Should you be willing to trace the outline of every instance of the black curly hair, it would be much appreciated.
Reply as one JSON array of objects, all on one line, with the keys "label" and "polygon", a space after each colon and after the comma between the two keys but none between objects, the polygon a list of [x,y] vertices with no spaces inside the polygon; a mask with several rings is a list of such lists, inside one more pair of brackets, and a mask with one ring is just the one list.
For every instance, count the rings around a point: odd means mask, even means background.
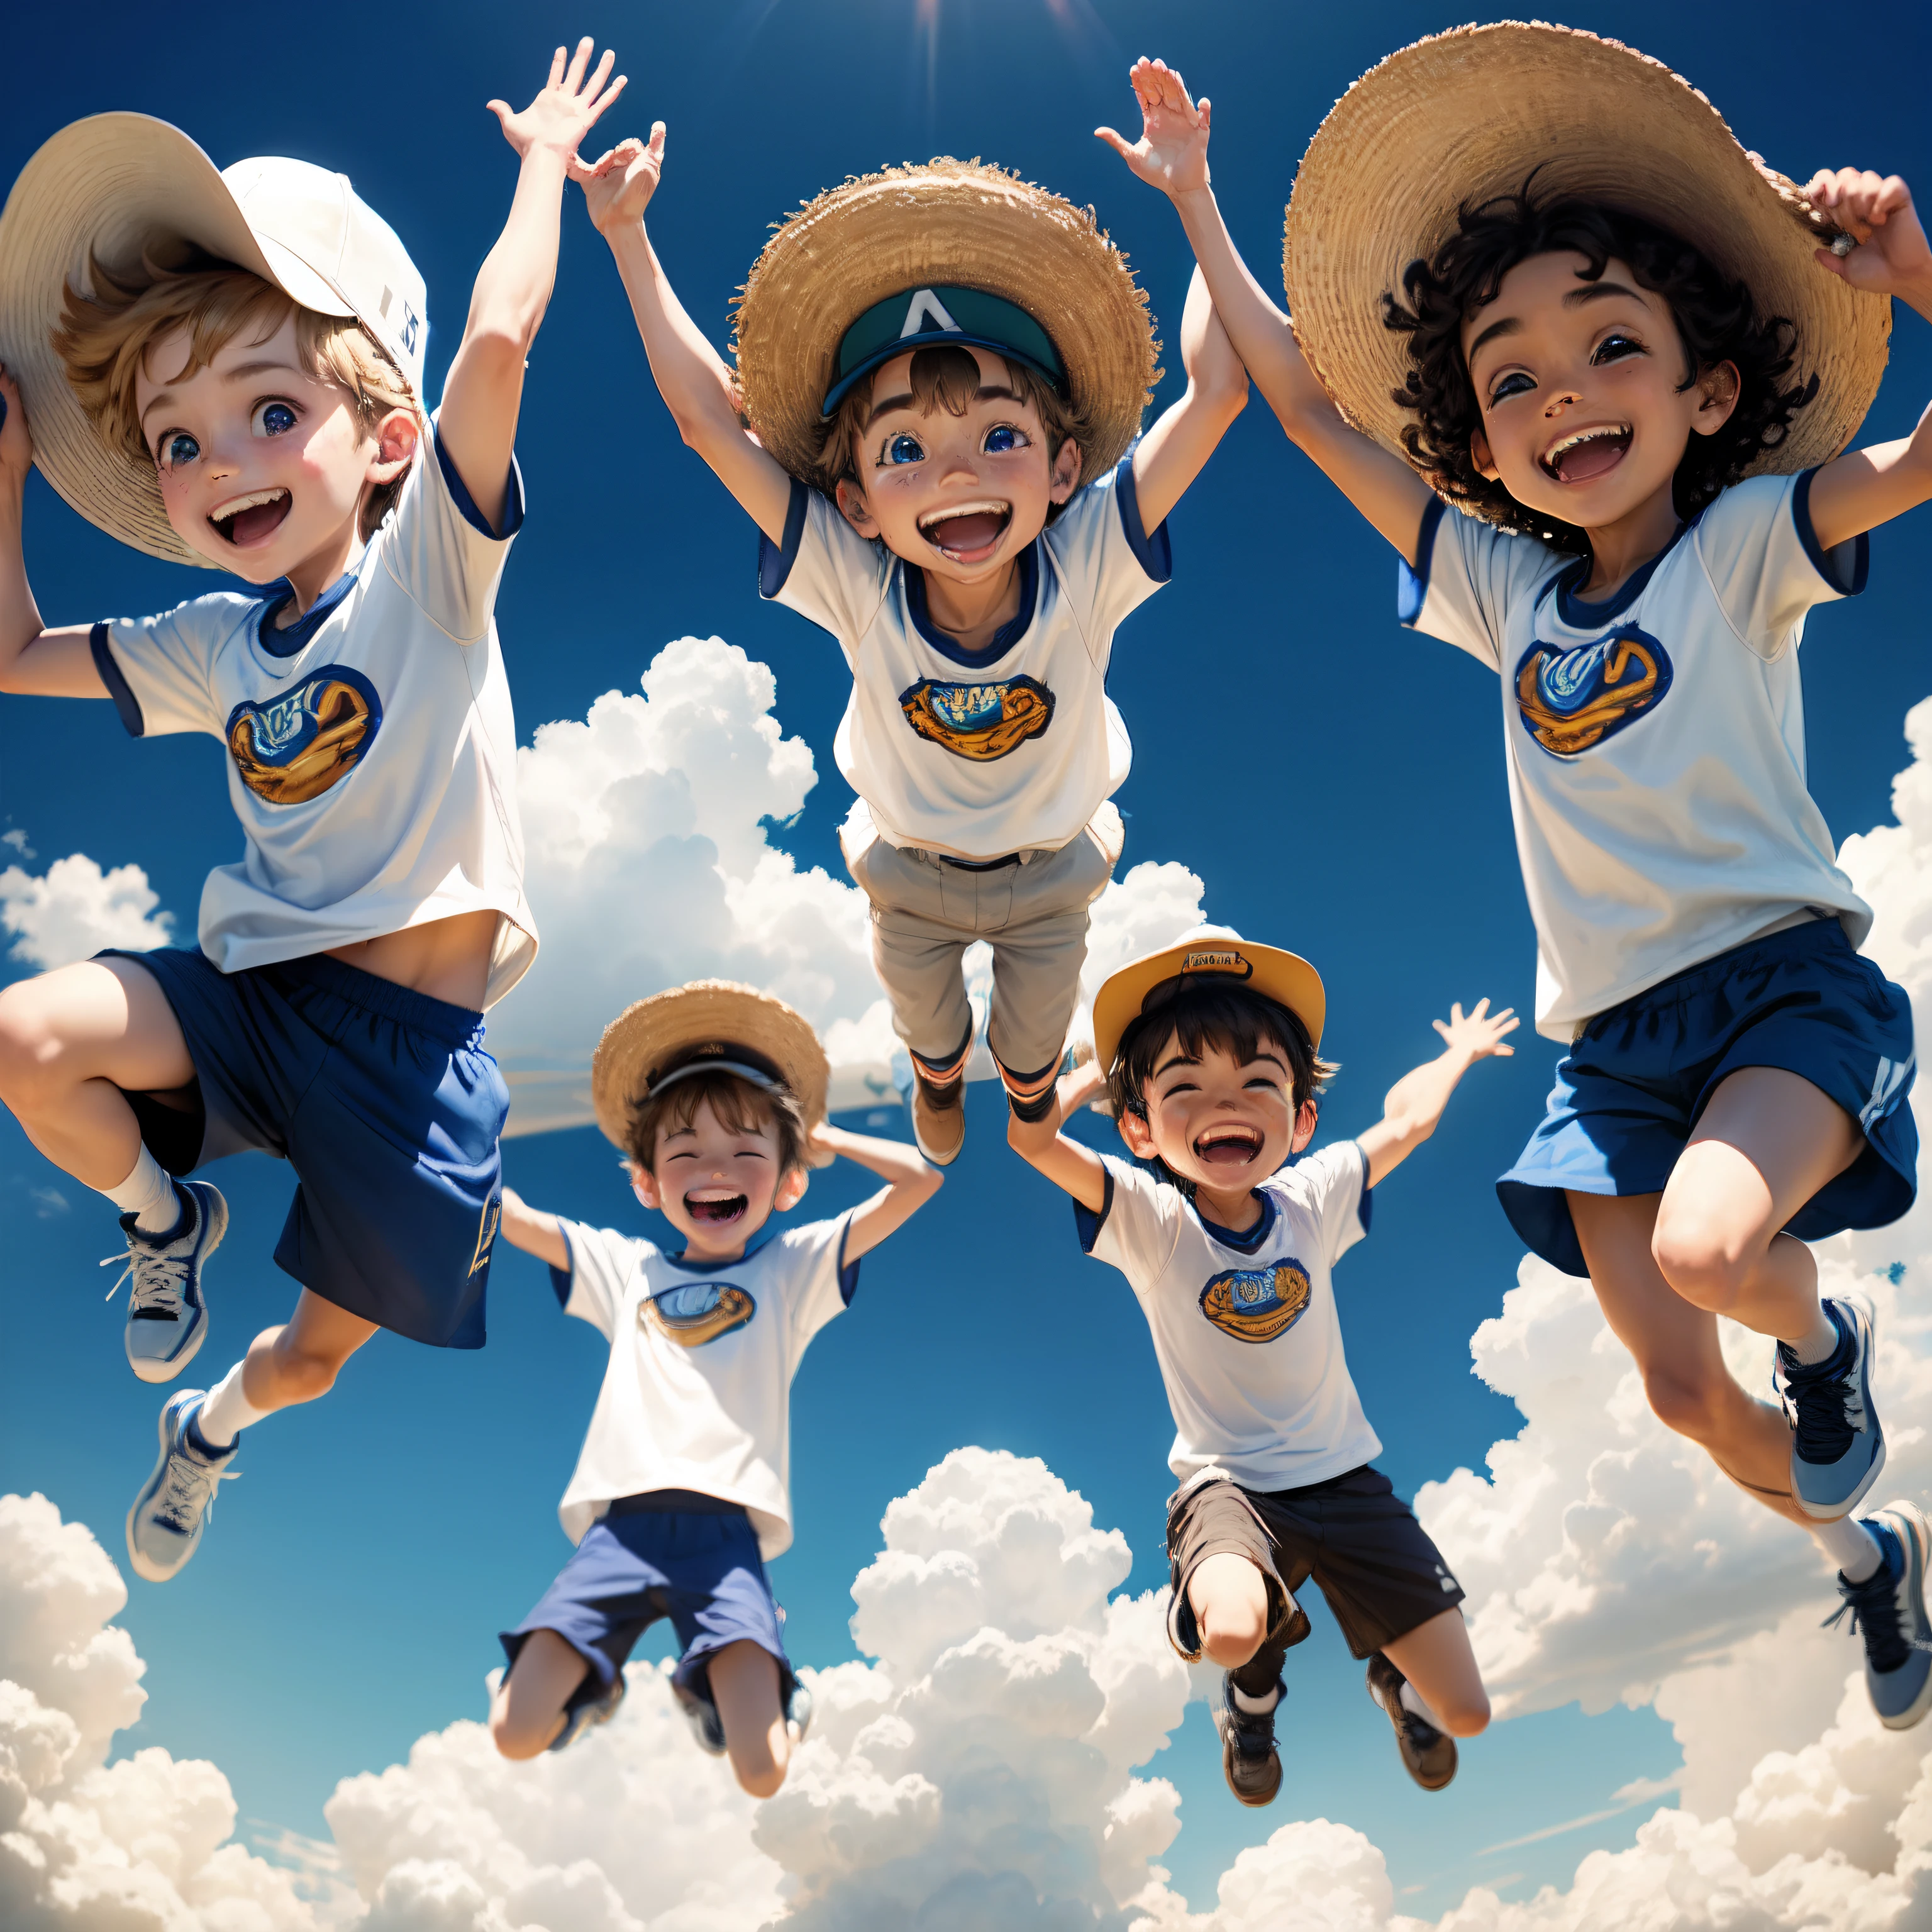
[{"label": "black curly hair", "polygon": [[1523,260],[1550,252],[1576,252],[1586,259],[1580,279],[1597,280],[1612,257],[1628,265],[1637,282],[1669,303],[1687,359],[1684,388],[1728,361],[1741,379],[1738,401],[1724,427],[1710,436],[1694,436],[1674,476],[1673,496],[1678,514],[1688,520],[1742,476],[1760,454],[1782,442],[1792,415],[1813,398],[1818,379],[1785,388],[1796,359],[1796,331],[1787,319],[1760,317],[1747,284],[1729,280],[1692,244],[1640,218],[1576,198],[1536,199],[1533,173],[1520,192],[1460,208],[1456,232],[1429,258],[1412,261],[1402,277],[1406,307],[1390,292],[1383,296],[1384,326],[1407,336],[1412,370],[1393,399],[1419,419],[1402,430],[1404,447],[1438,493],[1504,528],[1534,536],[1560,550],[1583,554],[1590,548],[1584,531],[1518,503],[1502,484],[1477,472],[1469,445],[1481,416],[1461,346],[1461,328],[1471,315],[1496,298],[1505,274]]}]

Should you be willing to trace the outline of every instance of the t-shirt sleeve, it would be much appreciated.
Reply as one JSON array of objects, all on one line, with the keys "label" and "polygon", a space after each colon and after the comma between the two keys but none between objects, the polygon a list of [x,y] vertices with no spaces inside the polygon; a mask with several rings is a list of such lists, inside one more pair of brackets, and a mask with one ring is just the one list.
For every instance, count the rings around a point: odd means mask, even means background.
[{"label": "t-shirt sleeve", "polygon": [[1809,500],[1815,470],[1795,476],[1753,477],[1723,492],[1700,518],[1693,536],[1701,563],[1728,622],[1744,644],[1766,660],[1778,657],[1798,639],[1806,613],[1815,604],[1858,594],[1866,585],[1869,541],[1863,533],[1827,552],[1820,547],[1812,525]]},{"label": "t-shirt sleeve", "polygon": [[853,1215],[849,1213],[786,1231],[778,1241],[785,1262],[782,1280],[787,1301],[794,1363],[818,1330],[849,1305],[857,1286],[860,1260],[846,1258],[845,1252]]},{"label": "t-shirt sleeve", "polygon": [[1084,1250],[1093,1258],[1120,1269],[1137,1289],[1150,1284],[1167,1264],[1178,1239],[1185,1204],[1178,1190],[1141,1166],[1102,1155],[1105,1181],[1103,1204],[1097,1215],[1076,1201],[1072,1204],[1076,1228]]},{"label": "t-shirt sleeve", "polygon": [[827,496],[794,478],[783,542],[776,544],[760,532],[759,586],[760,597],[790,608],[836,636],[849,655],[872,625],[889,588],[892,560],[883,545],[860,537]]},{"label": "t-shirt sleeve", "polygon": [[501,532],[492,530],[444,446],[439,428],[433,424],[429,448],[422,451],[377,538],[382,562],[392,578],[429,619],[458,644],[469,646],[487,639],[498,586],[508,549],[524,520],[524,497],[520,472],[512,459]]},{"label": "t-shirt sleeve", "polygon": [[1349,1141],[1331,1143],[1291,1169],[1292,1183],[1320,1228],[1323,1252],[1330,1266],[1367,1233],[1372,1210],[1372,1194],[1367,1184],[1366,1158],[1357,1142]]},{"label": "t-shirt sleeve", "polygon": [[248,622],[256,600],[220,594],[187,602],[157,616],[107,620],[93,626],[90,640],[92,658],[125,728],[134,736],[152,736],[194,731],[224,737],[226,724],[213,694],[213,670],[217,652],[229,636]]},{"label": "t-shirt sleeve", "polygon": [[1436,497],[1424,513],[1415,568],[1399,560],[1397,615],[1402,623],[1462,649],[1500,672],[1509,614],[1516,598],[1532,593],[1553,560],[1550,548],[1528,537],[1517,536],[1450,508]]},{"label": "t-shirt sleeve", "polygon": [[1064,586],[1078,612],[1090,656],[1104,668],[1115,627],[1170,578],[1172,567],[1171,544],[1165,522],[1150,534],[1142,528],[1131,452],[1110,472],[1078,491],[1044,534]]},{"label": "t-shirt sleeve", "polygon": [[550,1268],[552,1286],[565,1313],[590,1322],[608,1339],[614,1339],[616,1317],[629,1282],[650,1244],[611,1229],[597,1228],[560,1218],[559,1224],[569,1252],[568,1269]]}]

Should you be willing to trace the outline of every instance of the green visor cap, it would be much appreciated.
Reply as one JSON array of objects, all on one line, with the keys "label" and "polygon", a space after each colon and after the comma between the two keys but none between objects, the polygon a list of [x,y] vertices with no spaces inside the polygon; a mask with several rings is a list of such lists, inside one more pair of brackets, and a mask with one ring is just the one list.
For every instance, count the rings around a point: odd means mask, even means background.
[{"label": "green visor cap", "polygon": [[822,403],[822,413],[829,417],[857,382],[884,363],[910,350],[950,344],[984,349],[1010,357],[1037,372],[1064,394],[1066,372],[1047,332],[1018,305],[984,290],[940,285],[901,292],[866,310],[848,329],[838,345],[835,382]]}]

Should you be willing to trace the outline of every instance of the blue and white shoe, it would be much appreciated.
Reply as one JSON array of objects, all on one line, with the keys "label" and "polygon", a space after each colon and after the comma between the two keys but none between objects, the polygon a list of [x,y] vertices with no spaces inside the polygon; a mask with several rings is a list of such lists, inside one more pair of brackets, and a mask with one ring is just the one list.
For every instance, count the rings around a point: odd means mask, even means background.
[{"label": "blue and white shoe", "polygon": [[[137,1378],[150,1383],[166,1382],[179,1373],[197,1352],[208,1333],[208,1316],[200,1287],[201,1268],[224,1236],[229,1219],[225,1199],[217,1188],[205,1182],[176,1181],[176,1190],[183,1204],[183,1221],[176,1233],[166,1241],[158,1241],[138,1231],[131,1214],[119,1219],[128,1241],[125,1268],[108,1293],[110,1298],[123,1280],[132,1277],[125,1334],[127,1358]],[[112,1265],[121,1257],[109,1257],[100,1265]]]},{"label": "blue and white shoe", "polygon": [[193,1389],[176,1393],[164,1406],[159,1420],[160,1455],[154,1470],[137,1496],[127,1519],[127,1542],[130,1564],[138,1576],[156,1583],[170,1580],[185,1565],[199,1545],[220,1483],[236,1474],[230,1468],[237,1444],[218,1452],[200,1443],[190,1427],[207,1392]]},{"label": "blue and white shoe", "polygon": [[562,1751],[595,1727],[608,1722],[615,1714],[626,1695],[627,1686],[623,1671],[619,1669],[610,1686],[596,1697],[567,1712],[564,1726],[548,1748],[551,1752]]},{"label": "blue and white shoe", "polygon": [[692,1728],[694,1738],[701,1749],[716,1757],[725,1755],[726,1743],[721,1718],[709,1691],[708,1681],[688,1684],[674,1678],[674,1695]]},{"label": "blue and white shoe", "polygon": [[1781,1342],[1777,1348],[1774,1379],[1794,1430],[1790,1467],[1792,1496],[1805,1514],[1817,1520],[1835,1520],[1850,1514],[1871,1487],[1885,1466],[1884,1436],[1871,1399],[1869,1382],[1874,1340],[1870,1313],[1856,1301],[1826,1299],[1822,1305],[1840,1332],[1840,1346],[1824,1364],[1804,1366]]},{"label": "blue and white shoe", "polygon": [[804,1684],[794,1680],[794,1687],[785,1707],[788,1732],[794,1747],[802,1742],[808,1730],[815,1708],[812,1694]]},{"label": "blue and white shoe", "polygon": [[1867,1688],[1875,1712],[1886,1728],[1901,1730],[1916,1726],[1932,1708],[1932,1622],[1928,1620],[1924,1588],[1928,1552],[1932,1550],[1932,1527],[1911,1502],[1899,1501],[1862,1520],[1880,1545],[1883,1561],[1871,1577],[1854,1585],[1840,1574],[1836,1580],[1844,1602],[1826,1625],[1835,1624],[1850,1612],[1852,1630],[1864,1639]]}]

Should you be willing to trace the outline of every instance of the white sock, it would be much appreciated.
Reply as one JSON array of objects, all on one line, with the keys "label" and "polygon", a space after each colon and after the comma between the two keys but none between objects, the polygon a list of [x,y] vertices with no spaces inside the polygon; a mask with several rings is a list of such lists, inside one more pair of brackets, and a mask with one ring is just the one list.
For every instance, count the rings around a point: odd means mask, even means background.
[{"label": "white sock", "polygon": [[1811,1535],[1849,1582],[1857,1584],[1868,1580],[1877,1571],[1883,1558],[1881,1546],[1865,1523],[1849,1516],[1829,1522],[1814,1522],[1808,1526]]},{"label": "white sock", "polygon": [[1281,1688],[1277,1684],[1261,1696],[1252,1696],[1242,1690],[1237,1684],[1230,1685],[1236,1708],[1250,1714],[1262,1714],[1274,1710],[1280,1698]]},{"label": "white sock", "polygon": [[100,1190],[124,1214],[134,1214],[137,1232],[150,1235],[166,1233],[180,1222],[184,1212],[182,1200],[170,1177],[144,1144],[132,1171],[118,1186]]},{"label": "white sock", "polygon": [[1813,1326],[1802,1339],[1782,1341],[1781,1346],[1790,1352],[1801,1366],[1814,1366],[1826,1361],[1837,1351],[1841,1340],[1840,1333],[1821,1300]]},{"label": "white sock", "polygon": [[1404,1708],[1436,1730],[1446,1732],[1446,1727],[1409,1681],[1404,1679],[1399,1694],[1399,1700]]},{"label": "white sock", "polygon": [[243,1390],[244,1361],[238,1361],[205,1398],[194,1420],[196,1430],[212,1448],[224,1449],[230,1446],[238,1433],[273,1412],[259,1410],[249,1402]]}]

